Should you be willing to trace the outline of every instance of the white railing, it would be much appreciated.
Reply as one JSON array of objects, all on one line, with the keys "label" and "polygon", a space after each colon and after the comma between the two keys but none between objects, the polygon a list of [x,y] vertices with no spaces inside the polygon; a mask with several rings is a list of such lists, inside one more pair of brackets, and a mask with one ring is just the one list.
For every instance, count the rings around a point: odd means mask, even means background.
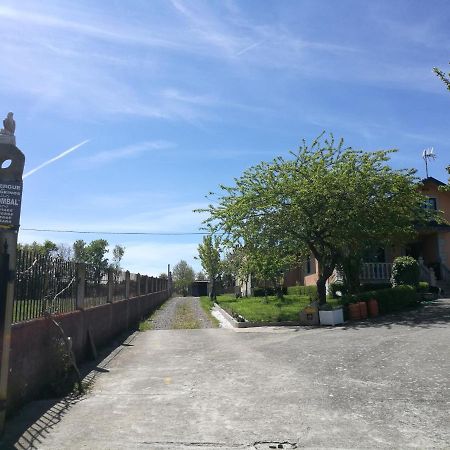
[{"label": "white railing", "polygon": [[423,257],[422,259],[420,256],[418,260],[420,272],[420,281],[424,281],[428,282],[430,286],[436,286],[436,276],[434,271],[432,267],[427,267],[424,263]]},{"label": "white railing", "polygon": [[360,281],[377,281],[381,282],[385,281],[387,282],[390,280],[392,272],[392,263],[363,263],[360,276]]}]

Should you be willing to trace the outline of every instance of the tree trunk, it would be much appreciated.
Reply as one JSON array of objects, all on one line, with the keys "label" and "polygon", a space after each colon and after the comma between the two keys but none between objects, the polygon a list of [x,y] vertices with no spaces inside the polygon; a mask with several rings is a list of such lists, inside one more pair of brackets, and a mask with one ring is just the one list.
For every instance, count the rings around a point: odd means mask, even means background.
[{"label": "tree trunk", "polygon": [[212,280],[211,285],[210,299],[214,301],[216,300],[216,284],[215,280]]},{"label": "tree trunk", "polygon": [[322,305],[326,303],[326,282],[332,274],[334,270],[334,266],[329,266],[321,267],[321,265],[319,262],[319,275],[318,279],[316,283],[318,296],[319,305]]},{"label": "tree trunk", "polygon": [[317,281],[316,283],[317,289],[318,299],[319,305],[325,304],[326,302],[326,281],[327,279],[322,276],[320,276]]}]

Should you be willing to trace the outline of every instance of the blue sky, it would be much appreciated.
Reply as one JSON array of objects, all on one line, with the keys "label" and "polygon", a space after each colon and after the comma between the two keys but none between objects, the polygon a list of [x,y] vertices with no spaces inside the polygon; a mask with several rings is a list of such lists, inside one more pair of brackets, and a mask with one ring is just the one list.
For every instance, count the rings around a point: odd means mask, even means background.
[{"label": "blue sky", "polygon": [[[302,138],[310,140],[326,129],[353,147],[368,150],[399,148],[391,163],[397,168],[414,167],[424,176],[422,149],[433,146],[439,158],[431,164],[430,175],[446,180],[445,166],[450,163],[450,94],[432,72],[433,65],[450,71],[450,3],[446,0],[415,1],[405,0],[368,2],[356,0],[212,1],[151,0],[105,1],[2,1],[0,5],[0,104],[4,113],[15,112],[17,144],[27,156],[21,228],[69,229],[109,231],[197,232],[202,218],[191,210],[206,205],[205,195],[221,183],[228,184],[247,167],[295,149]],[[23,242],[50,240],[67,243],[104,237],[113,245],[119,243],[126,246],[123,266],[135,272],[157,274],[184,258],[199,271],[199,263],[194,258],[200,236],[114,236],[41,233],[21,230],[19,240]],[[35,168],[79,144],[72,152],[32,173]]]}]

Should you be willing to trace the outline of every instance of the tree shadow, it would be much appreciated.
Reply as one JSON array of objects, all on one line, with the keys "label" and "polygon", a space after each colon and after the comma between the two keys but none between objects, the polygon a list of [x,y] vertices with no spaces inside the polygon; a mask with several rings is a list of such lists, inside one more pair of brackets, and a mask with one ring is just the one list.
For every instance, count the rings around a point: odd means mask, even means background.
[{"label": "tree shadow", "polygon": [[347,321],[343,324],[334,326],[300,326],[292,327],[292,330],[297,332],[302,331],[310,331],[319,329],[323,329],[355,330],[369,328],[385,328],[389,329],[395,326],[400,326],[424,328],[441,328],[448,327],[450,323],[450,299],[441,299],[421,304],[419,307],[397,313],[393,313],[358,321]]},{"label": "tree shadow", "polygon": [[400,326],[424,328],[448,327],[450,323],[450,299],[441,299],[423,304],[417,308],[397,313],[394,313],[364,320],[351,322],[349,321],[339,327],[342,329],[385,328],[391,328],[394,326]]},{"label": "tree shadow", "polygon": [[52,398],[34,401],[26,405],[6,421],[4,434],[0,439],[0,449],[17,449],[22,450],[39,448],[45,439],[73,406],[84,399],[89,392],[97,376],[101,374],[109,373],[108,365],[125,348],[133,345],[128,343],[134,339],[134,329],[119,336],[110,346],[102,348],[96,361],[83,362],[79,367],[83,378],[84,394],[72,393],[63,398]]}]

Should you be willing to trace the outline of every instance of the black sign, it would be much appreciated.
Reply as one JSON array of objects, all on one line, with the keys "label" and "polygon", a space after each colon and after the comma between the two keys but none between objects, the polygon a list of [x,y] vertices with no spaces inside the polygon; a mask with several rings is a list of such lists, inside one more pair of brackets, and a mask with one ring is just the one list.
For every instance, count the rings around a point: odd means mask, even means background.
[{"label": "black sign", "polygon": [[14,181],[0,182],[0,228],[18,228],[20,221],[21,200],[22,194],[22,182]]}]

